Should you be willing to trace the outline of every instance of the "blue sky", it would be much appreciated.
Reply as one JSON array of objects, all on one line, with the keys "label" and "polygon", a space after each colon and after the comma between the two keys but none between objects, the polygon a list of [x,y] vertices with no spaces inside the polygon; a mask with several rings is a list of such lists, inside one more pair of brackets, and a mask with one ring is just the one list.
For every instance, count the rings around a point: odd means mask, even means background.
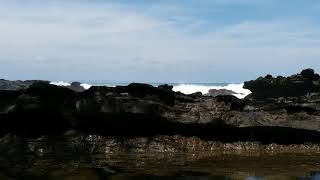
[{"label": "blue sky", "polygon": [[320,73],[320,1],[316,0],[160,0],[30,0],[0,0],[0,78],[13,79],[83,80],[131,81],[140,82],[240,82],[270,73],[276,75],[286,75],[299,72],[303,68],[311,67]]}]

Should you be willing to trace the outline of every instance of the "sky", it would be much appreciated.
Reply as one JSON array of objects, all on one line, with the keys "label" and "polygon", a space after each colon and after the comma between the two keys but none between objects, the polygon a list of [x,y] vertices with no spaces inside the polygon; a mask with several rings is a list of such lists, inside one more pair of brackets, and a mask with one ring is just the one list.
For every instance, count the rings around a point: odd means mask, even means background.
[{"label": "sky", "polygon": [[298,73],[304,68],[311,68],[320,73],[320,0],[315,0],[0,0],[0,78],[9,79],[30,79],[100,81],[137,82],[239,82],[254,79],[265,74],[280,75],[288,75]]}]

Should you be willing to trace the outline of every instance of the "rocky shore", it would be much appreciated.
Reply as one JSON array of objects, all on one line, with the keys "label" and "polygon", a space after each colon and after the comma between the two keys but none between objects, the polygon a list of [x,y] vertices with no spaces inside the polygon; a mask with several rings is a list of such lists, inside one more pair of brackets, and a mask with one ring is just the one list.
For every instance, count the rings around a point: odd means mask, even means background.
[{"label": "rocky shore", "polygon": [[310,68],[298,74],[287,77],[273,77],[269,75],[245,83],[244,88],[251,90],[252,94],[243,99],[239,99],[224,90],[212,91],[210,96],[197,93],[187,95],[179,92],[172,91],[173,86],[163,85],[156,87],[146,84],[131,84],[127,86],[107,87],[94,86],[87,90],[83,89],[80,83],[76,82],[67,87],[55,86],[46,81],[12,81],[0,80],[0,170],[0,179],[18,179],[22,177],[32,179],[62,179],[68,177],[94,179],[105,179],[110,176],[136,175],[177,176],[203,177],[228,174],[232,177],[248,177],[253,174],[249,169],[255,169],[255,174],[273,177],[275,172],[270,167],[286,170],[277,173],[284,176],[294,172],[296,176],[304,176],[309,172],[318,170],[320,146],[320,77]]},{"label": "rocky shore", "polygon": [[52,85],[45,81],[24,81],[12,82],[0,80],[0,133],[3,139],[13,135],[20,137],[26,137],[31,138],[64,136],[68,132],[97,135],[105,137],[124,138],[128,139],[137,138],[150,138],[158,136],[171,138],[176,135],[180,137],[195,137],[207,142],[220,142],[224,143],[243,142],[257,142],[263,144],[293,144],[320,143],[320,76],[311,69],[307,69],[298,74],[287,77],[273,77],[269,75],[245,83],[244,88],[251,90],[252,94],[243,99],[239,99],[231,95],[221,95],[213,97],[204,96],[200,93],[187,95],[172,91],[173,86],[163,85],[156,87],[146,84],[131,84],[127,86],[107,87],[94,86],[87,90],[79,89],[80,83],[74,83],[73,86],[79,88],[75,90],[69,87],[61,87]]}]

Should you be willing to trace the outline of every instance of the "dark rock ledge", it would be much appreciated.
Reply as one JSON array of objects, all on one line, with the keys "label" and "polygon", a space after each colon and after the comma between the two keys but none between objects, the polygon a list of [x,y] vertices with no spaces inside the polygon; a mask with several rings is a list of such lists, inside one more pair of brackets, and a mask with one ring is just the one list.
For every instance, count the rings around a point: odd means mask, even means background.
[{"label": "dark rock ledge", "polygon": [[264,144],[287,144],[320,143],[320,77],[312,69],[307,69],[296,75],[288,77],[278,77],[274,78],[270,75],[253,81],[245,82],[244,87],[251,90],[252,94],[242,100],[230,95],[222,95],[214,97],[203,96],[199,94],[186,95],[172,91],[172,86],[164,85],[157,87],[145,84],[131,84],[127,86],[107,87],[101,87],[95,86],[85,91],[75,91],[65,87],[59,87],[44,81],[35,81],[26,88],[15,89],[8,87],[0,90],[0,132],[4,139],[10,134],[29,138],[65,136],[66,132],[74,131],[83,134],[93,134],[108,137],[131,139],[138,138],[150,138],[160,136],[169,138],[179,134],[179,137],[196,137],[208,142],[258,142]]}]

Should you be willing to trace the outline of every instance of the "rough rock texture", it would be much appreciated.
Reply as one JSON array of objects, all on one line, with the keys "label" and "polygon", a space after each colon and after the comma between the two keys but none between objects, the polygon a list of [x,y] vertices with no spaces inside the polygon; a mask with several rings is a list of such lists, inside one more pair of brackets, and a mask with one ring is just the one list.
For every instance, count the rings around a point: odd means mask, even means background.
[{"label": "rough rock texture", "polygon": [[83,86],[82,87],[80,82],[72,82],[70,86],[65,86],[68,88],[77,92],[81,92],[85,91],[85,89]]},{"label": "rough rock texture", "polygon": [[49,156],[55,153],[58,155],[70,155],[74,153],[81,154],[93,155],[100,154],[107,156],[125,153],[143,153],[146,155],[155,155],[158,153],[180,153],[182,152],[191,155],[196,152],[198,155],[207,156],[227,154],[249,155],[254,156],[266,154],[273,154],[294,153],[298,154],[303,153],[319,153],[320,148],[320,144],[287,145],[270,144],[266,145],[256,142],[243,142],[223,143],[216,141],[205,141],[197,137],[187,137],[178,135],[170,136],[134,137],[136,138],[117,138],[110,136],[104,136],[84,134],[73,132],[67,132],[66,134],[59,136],[51,137],[23,138],[10,134],[8,134],[0,138],[0,152],[7,154],[16,155],[22,152],[24,154],[31,153],[40,156]]},{"label": "rough rock texture", "polygon": [[[8,99],[6,103],[1,103],[1,108],[0,117],[2,124],[1,131],[5,133],[14,131],[13,132],[25,134],[47,134],[63,132],[72,126],[69,125],[71,117],[72,120],[73,101],[76,97],[75,92],[66,88],[60,87],[44,82],[38,82],[33,84],[26,90],[16,92],[8,91],[0,91],[1,96],[7,96]],[[10,97],[6,95],[10,93]]]},{"label": "rough rock texture", "polygon": [[244,88],[248,89],[253,93],[248,97],[252,98],[259,99],[271,98],[288,97],[302,96],[314,92],[320,92],[320,78],[319,74],[315,74],[313,69],[307,69],[298,74],[286,77],[279,76],[275,78],[270,75],[264,77],[259,77],[258,79],[250,81],[244,83]]},{"label": "rough rock texture", "polygon": [[34,80],[20,81],[21,80],[16,81],[12,81],[1,79],[0,80],[0,90],[19,90],[26,89],[31,85],[34,83],[39,82],[44,82],[49,83],[49,81]]},{"label": "rough rock texture", "polygon": [[[0,120],[1,124],[0,129],[1,134],[14,133],[23,136],[58,135],[72,129],[91,134],[98,134],[117,137],[151,137],[157,135],[170,135],[196,136],[205,140],[228,142],[243,141],[258,141],[266,144],[273,143],[289,144],[291,143],[320,142],[320,94],[316,83],[319,79],[318,75],[314,74],[312,70],[304,70],[301,74],[284,78],[288,86],[297,86],[299,91],[288,92],[285,96],[278,97],[287,87],[283,84],[276,83],[278,78],[267,77],[246,83],[245,87],[250,87],[254,95],[242,100],[230,95],[211,97],[203,96],[198,93],[188,95],[172,92],[172,86],[165,85],[156,87],[146,84],[131,84],[127,86],[107,87],[94,86],[83,92],[77,92],[64,87],[60,87],[42,82],[35,83],[25,90],[15,91],[0,91]],[[266,94],[270,94],[274,92],[271,97],[265,97]],[[262,87],[269,87],[262,91]],[[298,78],[300,83],[295,83]]]},{"label": "rough rock texture", "polygon": [[208,93],[204,95],[208,96],[212,96],[215,97],[221,95],[233,95],[237,94],[237,93],[231,90],[223,89],[210,89]]},{"label": "rough rock texture", "polygon": [[[107,176],[124,173],[138,173],[164,175],[179,174],[181,170],[192,170],[181,174],[190,173],[197,169],[189,165],[199,163],[201,171],[196,173],[202,175],[205,168],[207,172],[225,172],[230,163],[234,169],[227,172],[245,172],[261,163],[262,175],[267,168],[270,174],[274,174],[274,160],[289,168],[288,173],[296,172],[307,167],[314,170],[319,163],[320,137],[320,107],[319,76],[310,68],[295,76],[274,78],[269,75],[254,81],[246,82],[245,86],[254,93],[245,99],[239,99],[232,95],[204,96],[200,93],[188,95],[172,91],[172,86],[166,85],[155,87],[145,84],[131,84],[127,86],[109,87],[92,87],[88,90],[74,89],[67,87],[59,87],[42,81],[34,82],[26,88],[15,88],[11,85],[0,92],[0,179],[46,179],[85,179],[106,179]],[[298,156],[308,154],[308,158],[300,158]],[[73,87],[79,88],[79,83],[74,83]]]}]

